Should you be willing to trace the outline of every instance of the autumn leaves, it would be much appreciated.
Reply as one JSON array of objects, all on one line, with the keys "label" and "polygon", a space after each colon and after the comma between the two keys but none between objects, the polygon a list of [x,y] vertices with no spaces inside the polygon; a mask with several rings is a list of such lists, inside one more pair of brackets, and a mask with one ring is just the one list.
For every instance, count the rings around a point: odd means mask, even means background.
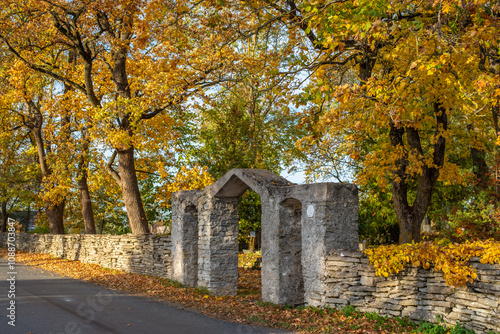
[{"label": "autumn leaves", "polygon": [[[419,224],[436,202],[432,197],[437,190],[448,199],[471,196],[467,186],[480,180],[481,189],[487,188],[496,164],[499,89],[498,84],[498,5],[491,1],[401,1],[375,0],[329,1],[106,1],[21,1],[3,0],[0,20],[2,132],[23,143],[16,153],[39,179],[38,200],[45,206],[52,233],[63,233],[64,202],[74,203],[74,188],[77,183],[86,231],[92,234],[94,222],[91,202],[96,193],[124,202],[133,234],[149,232],[140,184],[149,174],[167,179],[159,194],[209,182],[202,168],[214,178],[234,164],[223,163],[229,158],[244,161],[246,167],[272,168],[275,172],[297,159],[303,161],[311,179],[328,176],[356,182],[362,188],[362,206],[372,197],[385,198],[383,206],[394,214],[376,219],[393,219],[399,222],[401,242],[419,241]],[[182,165],[198,166],[190,173],[187,166],[174,181]],[[15,147],[5,139],[4,151]],[[192,184],[180,179],[196,177]],[[223,156],[221,146],[229,147]],[[462,194],[455,197],[457,186]]]},{"label": "autumn leaves", "polygon": [[[202,90],[224,80],[226,64],[236,63],[245,59],[230,47],[235,38],[223,9],[193,2],[119,1],[74,2],[58,1],[2,1],[1,34],[4,61],[2,76],[4,93],[3,108],[5,115],[12,121],[4,123],[4,132],[24,127],[28,137],[36,142],[38,163],[41,168],[41,191],[51,233],[64,233],[63,219],[65,201],[71,190],[71,179],[76,179],[81,193],[82,213],[87,233],[95,233],[92,205],[87,205],[91,200],[90,188],[105,188],[109,195],[121,191],[132,231],[137,234],[149,233],[148,224],[141,197],[136,170],[145,166],[151,173],[166,172],[154,170],[154,165],[172,167],[180,128],[183,124],[183,105],[190,96],[201,96]],[[98,173],[105,169],[119,187],[108,186],[109,177],[105,176],[89,180],[89,167]]]}]

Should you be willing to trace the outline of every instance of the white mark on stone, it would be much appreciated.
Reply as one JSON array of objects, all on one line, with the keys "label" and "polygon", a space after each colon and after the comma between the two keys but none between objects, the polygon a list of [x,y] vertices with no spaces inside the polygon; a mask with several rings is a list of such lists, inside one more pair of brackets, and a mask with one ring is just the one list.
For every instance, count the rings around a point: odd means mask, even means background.
[{"label": "white mark on stone", "polygon": [[314,217],[315,210],[314,205],[310,204],[309,206],[308,204],[307,211],[307,216],[310,218]]}]

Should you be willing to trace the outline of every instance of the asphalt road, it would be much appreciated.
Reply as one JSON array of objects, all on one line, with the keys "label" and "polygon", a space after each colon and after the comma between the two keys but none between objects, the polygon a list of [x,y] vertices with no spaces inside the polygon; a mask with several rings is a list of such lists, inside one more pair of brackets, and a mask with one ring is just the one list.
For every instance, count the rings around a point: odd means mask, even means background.
[{"label": "asphalt road", "polygon": [[[158,334],[162,333],[183,334],[227,334],[288,333],[288,332],[265,328],[260,328],[214,319],[200,313],[188,310],[182,310],[171,304],[144,297],[129,295],[70,278],[55,276],[36,268],[16,264],[14,268],[9,267],[6,259],[0,258],[0,334],[99,334],[103,333]],[[14,269],[15,274],[8,274]],[[15,301],[14,308],[10,304]]]}]

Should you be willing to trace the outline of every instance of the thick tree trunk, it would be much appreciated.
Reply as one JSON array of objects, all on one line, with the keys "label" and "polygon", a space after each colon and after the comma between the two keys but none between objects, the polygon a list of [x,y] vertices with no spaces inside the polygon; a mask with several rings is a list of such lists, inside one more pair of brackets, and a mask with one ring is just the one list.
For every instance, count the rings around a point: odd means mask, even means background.
[{"label": "thick tree trunk", "polygon": [[[431,202],[431,198],[434,185],[439,176],[439,170],[444,165],[445,149],[445,139],[442,135],[442,131],[446,131],[448,123],[446,110],[436,103],[434,105],[434,112],[437,123],[436,128],[436,138],[434,146],[433,159],[433,166],[429,167],[424,163],[422,169],[422,173],[417,179],[416,197],[412,206],[408,200],[408,192],[409,190],[407,169],[409,164],[408,159],[408,153],[404,153],[398,163],[397,168],[393,176],[392,186],[393,200],[400,230],[400,243],[408,243],[413,241],[417,242],[421,240],[420,227],[429,206]],[[418,130],[412,127],[403,128],[391,123],[390,136],[391,143],[394,148],[401,148],[404,146],[403,137],[406,131],[407,142],[413,154],[417,155],[420,160],[424,160],[424,153],[422,147]]]},{"label": "thick tree trunk", "polygon": [[48,200],[45,208],[46,212],[49,222],[50,234],[65,234],[64,227],[64,220],[63,215],[64,213],[65,201],[63,201],[54,205]]},{"label": "thick tree trunk", "polygon": [[[135,170],[134,146],[131,144],[126,148],[116,149],[119,161],[118,170],[119,175],[108,169],[119,183],[120,183],[129,221],[133,234],[145,234],[150,233],[147,220],[138,186],[138,182]],[[129,99],[132,97],[126,68],[127,56],[128,51],[127,47],[121,47],[114,51],[113,57],[114,63],[112,74],[117,95],[125,99]],[[124,46],[130,44],[132,36],[131,30],[132,24],[131,20],[124,20],[120,37]],[[133,135],[133,128],[130,122],[128,111],[121,114],[120,125],[121,129],[127,132],[131,138]]]},{"label": "thick tree trunk", "polygon": [[119,164],[118,169],[120,177],[120,183],[129,221],[133,234],[145,234],[150,233],[147,220],[138,186],[138,182],[135,170],[134,151],[134,147],[132,146],[127,149],[118,151]]},{"label": "thick tree trunk", "polygon": [[6,232],[7,230],[8,218],[7,205],[7,201],[3,201],[1,204],[1,214],[2,222],[0,230],[0,232]]},{"label": "thick tree trunk", "polygon": [[393,200],[400,230],[399,240],[400,244],[409,243],[413,241],[418,242],[421,240],[421,225],[431,201],[432,191],[437,178],[431,170],[431,168],[424,167],[423,170],[422,175],[417,181],[417,197],[413,205],[410,205],[408,201],[408,187],[405,181],[398,182],[394,180],[392,184]]},{"label": "thick tree trunk", "polygon": [[80,191],[81,207],[82,216],[84,221],[85,229],[85,234],[96,234],[95,222],[91,199],[87,181],[87,176],[86,172],[78,181]]}]

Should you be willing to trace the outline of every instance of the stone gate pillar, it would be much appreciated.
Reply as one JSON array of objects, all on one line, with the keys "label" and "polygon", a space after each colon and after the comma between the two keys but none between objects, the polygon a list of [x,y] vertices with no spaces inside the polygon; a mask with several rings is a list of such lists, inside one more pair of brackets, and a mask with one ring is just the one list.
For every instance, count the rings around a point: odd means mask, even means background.
[{"label": "stone gate pillar", "polygon": [[354,251],[359,249],[358,226],[358,201],[357,186],[349,184],[323,183],[319,184],[303,185],[296,188],[298,192],[308,193],[313,196],[305,196],[302,205],[302,268],[304,284],[304,302],[308,305],[320,305],[324,288],[321,283],[325,272],[325,263],[326,256],[335,250]]},{"label": "stone gate pillar", "polygon": [[200,200],[199,225],[198,229],[199,235],[199,239],[198,250],[199,254],[198,261],[198,286],[207,288],[212,293],[216,295],[236,295],[237,291],[238,275],[238,197],[219,197],[205,196]]},{"label": "stone gate pillar", "polygon": [[196,287],[198,279],[198,218],[199,214],[198,203],[203,194],[202,190],[195,190],[191,191],[182,191],[174,193],[172,199],[172,228],[171,232],[172,240],[172,248],[171,252],[172,262],[172,279],[179,282],[185,286]]},{"label": "stone gate pillar", "polygon": [[261,273],[262,287],[262,299],[276,304],[289,305],[299,305],[304,303],[304,289],[301,259],[301,224],[302,206],[300,201],[294,198],[287,198],[289,189],[277,188],[262,200],[262,269]]},{"label": "stone gate pillar", "polygon": [[358,216],[358,199],[356,186],[348,184],[322,183],[318,184],[297,185],[286,187],[270,188],[268,195],[262,202],[262,250],[263,254],[262,267],[262,300],[278,304],[301,305],[299,304],[320,305],[322,288],[321,281],[325,270],[324,266],[326,256],[334,250],[357,250],[358,246],[357,220]]}]

